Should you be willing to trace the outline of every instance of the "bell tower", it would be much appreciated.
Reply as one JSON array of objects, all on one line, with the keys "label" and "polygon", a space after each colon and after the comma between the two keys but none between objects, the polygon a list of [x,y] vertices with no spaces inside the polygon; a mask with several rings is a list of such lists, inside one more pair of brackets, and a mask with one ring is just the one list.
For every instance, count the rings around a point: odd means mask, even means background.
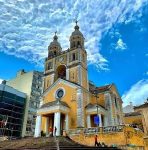
[{"label": "bell tower", "polygon": [[80,30],[79,31],[78,21],[76,21],[76,26],[75,24],[74,30],[71,35],[70,38],[70,48],[69,57],[68,55],[69,60],[67,65],[69,72],[69,80],[78,84],[82,86],[87,89],[89,89],[88,85],[88,81],[87,66],[87,53],[84,47],[84,37]]},{"label": "bell tower", "polygon": [[56,75],[55,73],[56,69],[55,71],[56,67],[55,69],[56,58],[62,51],[62,49],[60,43],[59,44],[58,39],[57,32],[55,32],[55,34],[53,38],[53,41],[49,44],[48,49],[48,56],[45,60],[44,67],[45,68],[44,73],[44,91],[51,85],[55,82],[55,75]]},{"label": "bell tower", "polygon": [[78,21],[76,21],[76,26],[74,27],[75,31],[71,33],[73,34],[70,36],[70,49],[81,48],[85,49],[84,48],[84,39],[83,35],[79,30],[79,26],[77,24]]},{"label": "bell tower", "polygon": [[58,41],[58,37],[56,31],[53,39],[53,40],[48,47],[48,56],[45,61],[45,68],[44,75],[45,73],[44,80],[44,91],[54,83],[57,79],[61,78],[68,81],[75,83],[89,90],[88,83],[87,64],[87,55],[86,51],[84,47],[84,38],[82,33],[80,32],[79,27],[76,20],[76,24],[72,33],[70,37],[70,46],[67,50],[63,51],[62,50],[60,43]]},{"label": "bell tower", "polygon": [[60,43],[58,42],[58,38],[56,34],[58,33],[56,31],[55,34],[53,38],[53,40],[48,47],[48,58],[50,58],[50,57],[58,55],[61,51],[62,49]]}]

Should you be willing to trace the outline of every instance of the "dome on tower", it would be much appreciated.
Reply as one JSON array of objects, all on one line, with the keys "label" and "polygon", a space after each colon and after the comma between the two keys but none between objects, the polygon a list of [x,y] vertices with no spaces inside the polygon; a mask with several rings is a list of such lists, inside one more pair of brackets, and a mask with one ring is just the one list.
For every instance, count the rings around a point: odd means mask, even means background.
[{"label": "dome on tower", "polygon": [[84,35],[80,32],[79,27],[77,24],[77,20],[76,22],[76,26],[74,27],[75,31],[73,32],[72,32],[71,36],[76,36],[76,35],[84,37],[82,36]]},{"label": "dome on tower", "polygon": [[61,46],[59,42],[58,41],[58,36],[56,35],[56,31],[55,34],[53,38],[53,40],[50,44],[49,47],[52,48],[53,46],[57,46],[60,50],[61,48]]},{"label": "dome on tower", "polygon": [[58,36],[56,34],[58,32],[55,32],[55,36],[54,34],[53,40],[48,47],[48,58],[51,57],[58,56],[56,55],[60,54],[62,49],[60,43],[58,41]]}]

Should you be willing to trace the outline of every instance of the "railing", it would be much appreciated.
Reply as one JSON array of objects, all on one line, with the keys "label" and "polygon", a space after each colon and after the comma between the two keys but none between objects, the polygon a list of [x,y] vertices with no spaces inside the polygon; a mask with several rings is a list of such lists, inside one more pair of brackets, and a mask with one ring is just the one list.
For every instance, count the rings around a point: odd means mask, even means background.
[{"label": "railing", "polygon": [[96,128],[85,128],[84,130],[84,134],[90,134],[99,133],[101,130],[102,129],[98,127]]},{"label": "railing", "polygon": [[124,125],[120,125],[118,126],[113,126],[103,127],[103,132],[122,132],[124,127]]},{"label": "railing", "polygon": [[120,125],[118,126],[114,126],[100,127],[95,127],[87,128],[73,129],[68,130],[68,134],[81,134],[79,133],[88,134],[92,134],[101,133],[116,132],[122,132],[124,127],[124,125]]}]

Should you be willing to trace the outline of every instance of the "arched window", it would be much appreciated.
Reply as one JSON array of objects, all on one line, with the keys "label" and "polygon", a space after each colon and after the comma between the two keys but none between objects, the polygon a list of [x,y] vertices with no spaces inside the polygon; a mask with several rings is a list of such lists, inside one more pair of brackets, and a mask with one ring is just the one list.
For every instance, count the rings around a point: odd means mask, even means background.
[{"label": "arched window", "polygon": [[63,65],[61,65],[57,68],[56,73],[56,79],[60,78],[65,79],[66,79],[66,67]]},{"label": "arched window", "polygon": [[75,47],[75,42],[73,42],[73,47]]},{"label": "arched window", "polygon": [[54,53],[55,56],[57,54],[55,50]]},{"label": "arched window", "polygon": [[77,43],[77,47],[80,47],[81,45],[79,40]]},{"label": "arched window", "polygon": [[72,61],[75,61],[76,59],[76,54],[74,53],[72,53]]},{"label": "arched window", "polygon": [[48,65],[48,70],[52,69],[52,62],[49,62]]},{"label": "arched window", "polygon": [[115,104],[116,108],[118,108],[117,99],[115,96]]},{"label": "arched window", "polygon": [[82,59],[85,64],[85,56],[86,55],[82,54]]}]

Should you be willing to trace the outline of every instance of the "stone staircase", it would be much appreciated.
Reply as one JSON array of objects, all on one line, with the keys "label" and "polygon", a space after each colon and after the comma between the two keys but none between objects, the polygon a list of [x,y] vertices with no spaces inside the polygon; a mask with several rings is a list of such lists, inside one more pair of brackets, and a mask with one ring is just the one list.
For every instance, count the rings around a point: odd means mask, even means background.
[{"label": "stone staircase", "polygon": [[81,145],[75,142],[68,138],[62,137],[51,137],[49,138],[43,137],[41,138],[27,138],[16,140],[9,141],[5,141],[0,143],[0,150],[38,150],[36,149],[41,150],[118,150],[120,149],[108,147],[91,147],[83,145]]},{"label": "stone staircase", "polygon": [[119,149],[111,147],[92,147],[84,145],[81,145],[75,142],[68,138],[66,138],[60,137],[56,139],[57,143],[58,147],[59,145],[59,150],[119,150]]}]

